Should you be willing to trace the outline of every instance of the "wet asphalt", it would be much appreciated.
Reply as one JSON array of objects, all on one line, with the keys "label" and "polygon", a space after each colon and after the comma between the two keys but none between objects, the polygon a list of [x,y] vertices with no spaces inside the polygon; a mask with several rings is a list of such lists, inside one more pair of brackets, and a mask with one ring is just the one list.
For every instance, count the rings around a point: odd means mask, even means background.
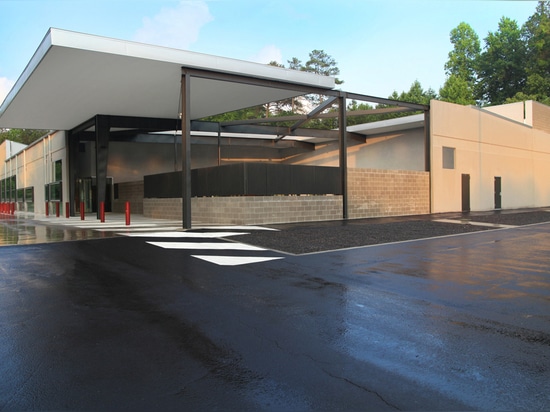
[{"label": "wet asphalt", "polygon": [[[62,240],[79,240],[0,247],[0,410],[473,410],[550,410],[550,234],[549,211],[537,210],[512,213],[462,215],[274,226],[280,231],[261,231],[214,240],[219,243],[274,244],[266,251],[225,251],[235,256],[257,254],[278,260],[224,267],[198,257],[221,252],[200,249],[198,237],[196,250],[164,249],[147,242],[159,238],[116,236],[116,231],[90,240],[83,232],[75,239],[65,233]],[[470,221],[507,225],[502,228],[470,225]]]}]

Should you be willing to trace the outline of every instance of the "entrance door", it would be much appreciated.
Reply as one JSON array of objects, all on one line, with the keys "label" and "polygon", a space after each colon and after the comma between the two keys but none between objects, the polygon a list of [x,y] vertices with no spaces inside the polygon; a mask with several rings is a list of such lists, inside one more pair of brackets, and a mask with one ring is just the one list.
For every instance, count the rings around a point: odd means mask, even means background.
[{"label": "entrance door", "polygon": [[[87,177],[85,178],[77,178],[75,189],[76,194],[75,205],[75,211],[80,212],[81,201],[84,205],[84,213],[97,212],[97,192],[96,177]],[[107,184],[105,200],[105,211],[110,212],[112,208],[111,206],[112,198],[112,187],[113,189],[112,181],[113,181],[112,177],[107,177]]]},{"label": "entrance door", "polygon": [[501,209],[502,205],[501,198],[501,177],[494,176],[494,199],[495,209]]},{"label": "entrance door", "polygon": [[462,212],[469,212],[470,210],[470,175],[468,174],[462,174]]}]

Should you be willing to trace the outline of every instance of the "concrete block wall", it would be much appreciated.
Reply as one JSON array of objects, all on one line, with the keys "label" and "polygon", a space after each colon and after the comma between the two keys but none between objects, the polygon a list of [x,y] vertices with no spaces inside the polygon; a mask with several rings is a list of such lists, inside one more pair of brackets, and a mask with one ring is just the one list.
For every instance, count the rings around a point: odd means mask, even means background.
[{"label": "concrete block wall", "polygon": [[[342,219],[342,196],[276,196],[272,197],[256,196],[243,196],[241,197],[208,197],[192,198],[192,218],[193,224],[259,224],[331,220]],[[182,219],[182,201],[178,198],[173,199],[144,199],[144,215],[153,218]]]},{"label": "concrete block wall", "polygon": [[348,173],[348,213],[350,219],[361,218],[430,214],[430,191],[429,172],[349,168]]},{"label": "concrete block wall", "polygon": [[144,186],[143,181],[138,181],[134,182],[130,182],[118,183],[118,198],[113,200],[112,211],[116,213],[125,213],[125,204],[128,200],[131,205],[131,213],[144,214],[143,203]]}]

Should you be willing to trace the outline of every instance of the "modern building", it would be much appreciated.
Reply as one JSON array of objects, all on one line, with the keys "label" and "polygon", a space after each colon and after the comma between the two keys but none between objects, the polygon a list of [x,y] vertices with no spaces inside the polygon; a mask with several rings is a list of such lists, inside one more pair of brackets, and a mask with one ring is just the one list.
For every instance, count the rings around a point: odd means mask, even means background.
[{"label": "modern building", "polygon": [[[42,214],[67,207],[72,216],[81,210],[98,213],[101,203],[108,211],[123,212],[125,203],[130,201],[134,212],[152,217],[180,218],[185,228],[197,223],[257,224],[419,214],[442,212],[550,206],[550,108],[532,101],[483,109],[433,101],[427,106],[335,90],[334,78],[259,64],[59,30],[51,29],[0,108],[0,128],[51,129],[50,133],[27,147],[7,141],[0,145],[0,157],[5,162],[0,172],[0,201],[17,203],[17,209]],[[309,94],[322,96],[320,103],[305,115],[226,122],[205,121],[207,117],[235,110],[295,98]],[[349,116],[371,114],[380,115],[390,111],[413,113],[407,117],[348,126]],[[345,110],[348,100],[380,103],[394,107],[351,113]],[[323,130],[303,127],[307,121],[333,117],[335,129]]]}]

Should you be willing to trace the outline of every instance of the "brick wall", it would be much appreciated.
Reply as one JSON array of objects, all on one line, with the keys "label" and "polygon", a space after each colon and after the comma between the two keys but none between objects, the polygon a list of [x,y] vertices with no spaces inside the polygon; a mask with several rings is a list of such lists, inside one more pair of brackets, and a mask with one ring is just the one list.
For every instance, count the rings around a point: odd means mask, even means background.
[{"label": "brick wall", "polygon": [[128,200],[131,205],[131,212],[137,214],[144,214],[143,205],[143,200],[144,186],[143,181],[138,181],[136,182],[132,182],[118,183],[118,198],[113,201],[112,207],[112,211],[116,213],[125,213],[125,204]]},{"label": "brick wall", "polygon": [[[312,221],[337,220],[342,218],[342,196],[276,196],[272,197],[252,196],[243,196],[239,197],[206,197],[192,198],[192,216],[193,224],[251,224],[284,223]],[[361,218],[426,214],[430,213],[429,172],[368,169],[348,169],[348,205],[349,219]],[[182,219],[182,200],[177,199],[143,199],[143,215],[154,218]]]},{"label": "brick wall", "polygon": [[368,169],[349,168],[348,173],[348,208],[349,218],[360,218],[425,214],[430,213],[430,197],[429,172]]},{"label": "brick wall", "polygon": [[[273,197],[253,196],[243,196],[241,197],[208,197],[192,198],[192,218],[193,224],[257,224],[333,220],[340,219],[342,215],[342,196],[277,196]],[[144,199],[144,216],[156,218],[182,219],[182,201],[178,198],[173,199]]]}]

